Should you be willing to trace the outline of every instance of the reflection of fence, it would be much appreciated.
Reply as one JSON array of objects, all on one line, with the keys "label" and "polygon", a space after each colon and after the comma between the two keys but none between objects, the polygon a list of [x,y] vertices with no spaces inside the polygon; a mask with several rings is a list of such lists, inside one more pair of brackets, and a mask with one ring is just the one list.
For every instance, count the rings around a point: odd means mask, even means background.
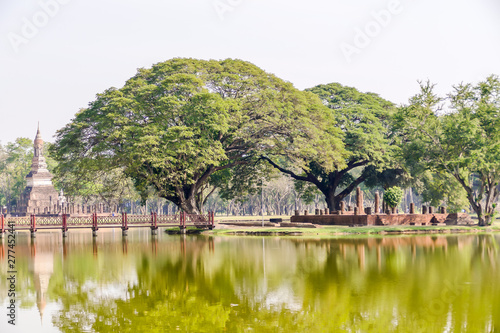
[{"label": "reflection of fence", "polygon": [[28,230],[34,234],[37,230],[52,229],[61,229],[64,234],[70,229],[89,228],[95,233],[100,228],[121,228],[125,233],[129,228],[144,227],[149,227],[152,231],[156,231],[160,227],[173,227],[178,226],[181,230],[185,230],[187,226],[191,226],[202,229],[213,229],[214,225],[214,213],[210,212],[207,214],[195,215],[183,213],[175,215],[157,215],[155,212],[150,215],[129,215],[126,213],[116,216],[103,216],[95,213],[87,216],[72,216],[65,214],[58,216],[40,216],[34,215],[23,217],[6,217],[0,214],[0,235],[4,233],[7,228],[15,231]]}]

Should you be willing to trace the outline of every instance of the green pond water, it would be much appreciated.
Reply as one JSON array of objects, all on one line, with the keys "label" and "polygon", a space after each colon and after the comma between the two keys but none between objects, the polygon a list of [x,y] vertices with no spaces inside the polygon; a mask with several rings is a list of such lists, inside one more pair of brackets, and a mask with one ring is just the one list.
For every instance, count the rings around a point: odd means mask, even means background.
[{"label": "green pond water", "polygon": [[131,230],[125,241],[118,230],[99,231],[98,238],[94,241],[90,231],[72,232],[64,242],[60,233],[39,233],[32,243],[28,233],[19,233],[15,249],[16,263],[16,326],[8,325],[8,253],[7,240],[3,238],[0,249],[0,332],[327,332],[500,332],[500,234],[481,235],[390,237],[318,239],[275,237],[238,237],[170,236],[162,233],[153,239],[148,230]]}]

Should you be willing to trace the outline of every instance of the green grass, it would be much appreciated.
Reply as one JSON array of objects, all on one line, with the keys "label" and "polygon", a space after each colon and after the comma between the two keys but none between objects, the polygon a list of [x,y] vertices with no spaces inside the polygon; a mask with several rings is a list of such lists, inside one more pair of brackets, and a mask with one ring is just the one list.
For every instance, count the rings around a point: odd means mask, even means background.
[{"label": "green grass", "polygon": [[[218,222],[222,222],[241,221],[262,221],[262,216],[260,215],[256,215],[258,216],[215,216],[215,221]],[[289,220],[291,216],[285,215],[275,215],[269,216],[265,215],[263,220],[268,222],[268,221],[273,218],[281,218],[284,220]]]},{"label": "green grass", "polygon": [[460,233],[496,232],[500,231],[500,227],[499,223],[495,223],[495,225],[487,227],[467,226],[377,226],[355,227],[333,226],[327,226],[319,228],[282,228],[278,227],[272,228],[246,227],[244,228],[216,229],[209,231],[205,231],[204,234],[215,235],[268,235],[272,236],[279,235],[325,236],[354,235],[373,235],[396,234],[407,234]]},{"label": "green grass", "polygon": [[[171,228],[166,228],[162,230],[165,232],[171,234],[181,234],[181,231],[179,227],[169,227]],[[192,234],[196,233],[200,233],[204,231],[204,229],[200,229],[195,227],[189,226],[187,227],[186,228],[186,233]]]}]

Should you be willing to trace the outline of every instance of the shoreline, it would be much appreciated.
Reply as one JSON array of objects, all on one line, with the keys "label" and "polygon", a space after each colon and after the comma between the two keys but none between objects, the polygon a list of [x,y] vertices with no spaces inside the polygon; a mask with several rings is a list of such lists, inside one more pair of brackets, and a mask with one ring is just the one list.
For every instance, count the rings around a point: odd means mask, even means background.
[{"label": "shoreline", "polygon": [[414,235],[437,234],[462,234],[493,233],[500,232],[500,225],[496,223],[490,226],[481,227],[476,225],[468,226],[359,226],[355,227],[333,226],[316,226],[316,228],[286,227],[274,226],[276,227],[236,226],[225,224],[216,224],[216,229],[201,231],[201,234],[216,236],[278,236],[325,237],[354,236]]}]

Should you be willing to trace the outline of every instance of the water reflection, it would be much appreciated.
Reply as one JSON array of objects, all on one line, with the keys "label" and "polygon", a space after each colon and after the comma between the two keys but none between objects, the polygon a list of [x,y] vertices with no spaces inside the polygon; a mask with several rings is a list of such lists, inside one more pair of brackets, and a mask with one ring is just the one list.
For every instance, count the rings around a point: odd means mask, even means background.
[{"label": "water reflection", "polygon": [[43,323],[43,316],[46,305],[46,296],[49,286],[49,282],[54,270],[54,252],[37,252],[35,243],[32,247],[31,256],[29,262],[29,273],[31,273],[33,277],[33,281],[36,293],[36,302],[37,306],[40,316],[40,322]]},{"label": "water reflection", "polygon": [[[19,317],[37,313],[44,321],[30,322],[30,328],[67,332],[168,331],[172,330],[215,332],[219,331],[300,332],[322,331],[341,332],[491,332],[500,330],[499,235],[427,236],[325,239],[283,238],[224,238],[158,235],[153,237],[146,231],[134,230],[124,239],[119,232],[102,233],[95,239],[88,233],[72,233],[68,239],[61,239],[60,234],[40,234],[33,243],[27,238],[21,239],[16,251],[19,272],[18,285],[23,311]],[[5,242],[0,251],[1,276],[0,299],[7,301],[5,276],[6,274]],[[55,311],[45,311],[50,304]],[[0,323],[2,333],[6,326]]]}]

